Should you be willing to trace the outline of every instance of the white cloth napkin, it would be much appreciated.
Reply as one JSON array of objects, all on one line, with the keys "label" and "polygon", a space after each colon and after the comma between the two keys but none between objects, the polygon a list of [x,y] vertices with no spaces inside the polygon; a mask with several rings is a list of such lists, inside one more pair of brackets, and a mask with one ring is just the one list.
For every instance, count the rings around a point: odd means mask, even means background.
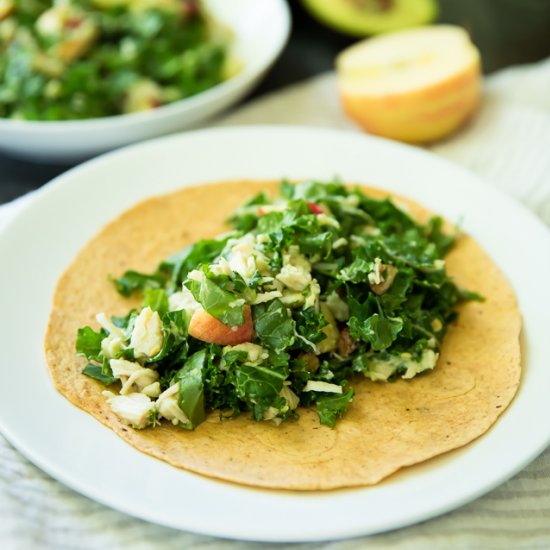
[{"label": "white cloth napkin", "polygon": [[[134,550],[149,549],[250,549],[281,548],[277,545],[228,541],[181,532],[147,523],[109,509],[75,493],[37,469],[0,437],[0,549],[87,549],[126,548]],[[487,78],[486,96],[480,113],[464,130],[442,143],[432,146],[430,150],[472,170],[500,189],[520,200],[550,225],[550,59],[540,63],[506,70]],[[367,538],[320,544],[298,545],[304,549],[354,550],[361,548],[407,550],[431,548],[460,549],[468,548],[501,549],[550,548],[550,451],[549,449],[513,479],[476,501],[444,516],[407,528]],[[217,123],[224,125],[249,124],[297,124],[359,130],[342,114],[336,93],[334,73],[328,73],[274,93],[249,104]],[[0,208],[0,226],[16,213],[24,198]],[[550,419],[536,418],[532,423],[546,422]]]}]

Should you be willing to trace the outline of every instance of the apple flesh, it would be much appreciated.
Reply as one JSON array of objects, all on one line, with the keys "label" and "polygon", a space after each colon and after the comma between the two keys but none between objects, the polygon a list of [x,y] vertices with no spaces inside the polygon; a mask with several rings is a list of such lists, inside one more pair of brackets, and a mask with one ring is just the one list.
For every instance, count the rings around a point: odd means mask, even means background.
[{"label": "apple flesh", "polygon": [[201,308],[195,311],[190,321],[189,328],[189,334],[193,337],[204,342],[222,345],[235,345],[251,341],[254,336],[253,324],[251,310],[250,306],[244,305],[244,324],[236,326],[230,326],[224,324]]},{"label": "apple flesh", "polygon": [[368,132],[390,138],[412,143],[422,143],[434,141],[446,136],[462,125],[477,110],[481,97],[481,73],[479,53],[463,29],[448,25],[439,25],[418,29],[396,32],[358,43],[342,52],[336,62],[340,97],[346,114]]}]

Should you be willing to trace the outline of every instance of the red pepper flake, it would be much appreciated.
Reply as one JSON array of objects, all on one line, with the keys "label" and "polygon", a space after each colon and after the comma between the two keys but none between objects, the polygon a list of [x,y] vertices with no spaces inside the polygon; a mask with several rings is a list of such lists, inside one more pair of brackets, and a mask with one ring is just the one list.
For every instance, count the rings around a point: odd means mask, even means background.
[{"label": "red pepper flake", "polygon": [[258,215],[261,216],[265,215],[265,213],[264,209],[260,206],[257,211]]},{"label": "red pepper flake", "polygon": [[316,215],[323,214],[324,212],[322,208],[317,204],[313,202],[307,202],[307,205],[309,209],[312,213]]}]

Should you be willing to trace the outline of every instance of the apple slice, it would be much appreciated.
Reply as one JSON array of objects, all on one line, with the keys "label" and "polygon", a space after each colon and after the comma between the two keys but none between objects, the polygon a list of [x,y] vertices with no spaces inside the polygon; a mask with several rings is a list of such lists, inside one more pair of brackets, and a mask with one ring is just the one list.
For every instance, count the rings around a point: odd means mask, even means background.
[{"label": "apple slice", "polygon": [[196,339],[209,343],[213,343],[221,345],[235,345],[252,341],[254,334],[252,316],[250,306],[244,305],[244,324],[236,326],[230,326],[224,324],[201,308],[197,309],[190,320],[189,329],[189,334]]},{"label": "apple slice", "polygon": [[339,91],[345,112],[364,129],[371,133],[407,142],[418,143],[434,141],[449,134],[463,124],[475,111],[480,102],[481,94],[481,81],[480,58],[478,51],[462,28],[448,25],[438,25],[396,32],[360,42],[343,51],[336,59]]}]

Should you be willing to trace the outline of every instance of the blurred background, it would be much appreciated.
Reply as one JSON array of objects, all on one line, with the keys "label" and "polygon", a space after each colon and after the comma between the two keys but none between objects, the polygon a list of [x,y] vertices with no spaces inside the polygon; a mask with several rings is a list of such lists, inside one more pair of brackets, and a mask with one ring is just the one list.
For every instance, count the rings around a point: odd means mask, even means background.
[{"label": "blurred background", "polygon": [[[439,15],[436,22],[460,25],[466,29],[481,52],[484,73],[488,74],[502,68],[512,65],[532,62],[550,56],[550,0],[439,0]],[[269,75],[256,91],[255,96],[333,68],[335,56],[344,48],[356,42],[357,38],[347,36],[320,23],[307,11],[299,0],[289,0],[293,18],[293,30],[287,47]]]},{"label": "blurred background", "polygon": [[[481,52],[483,72],[487,74],[508,66],[536,61],[550,56],[550,0],[439,0],[438,22],[457,24],[466,29]],[[319,22],[304,6],[300,0],[289,0],[293,21],[293,26],[289,41],[281,56],[261,84],[244,102],[249,101],[265,94],[334,68],[334,59],[340,51],[357,41],[356,37],[347,36]],[[0,154],[0,203],[6,202],[37,188],[70,167],[66,165],[49,165],[19,160]]]}]

